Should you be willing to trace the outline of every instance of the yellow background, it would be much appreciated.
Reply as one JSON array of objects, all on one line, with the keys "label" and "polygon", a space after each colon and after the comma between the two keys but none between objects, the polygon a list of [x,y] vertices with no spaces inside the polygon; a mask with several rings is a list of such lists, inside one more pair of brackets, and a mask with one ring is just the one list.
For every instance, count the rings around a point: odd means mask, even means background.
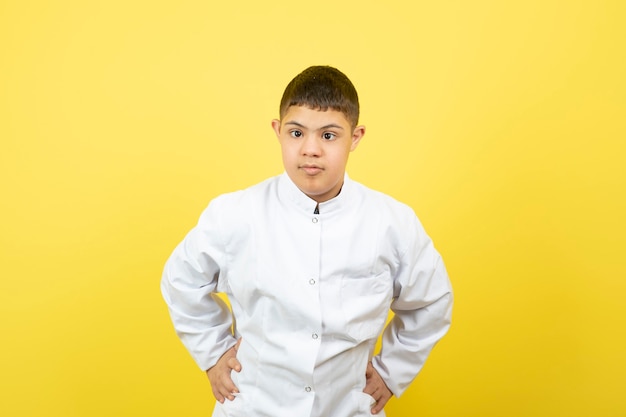
[{"label": "yellow background", "polygon": [[412,205],[444,256],[457,295],[452,328],[406,395],[388,404],[388,416],[626,416],[626,282],[626,169],[625,5],[620,1],[323,1],[223,2],[201,1],[4,1],[0,1],[0,416],[207,416],[213,408],[209,386],[174,334],[158,287],[164,261],[213,196],[253,184],[282,171],[278,144],[270,128],[284,87],[293,76],[311,64],[330,64],[344,71],[358,88],[367,135],[350,160],[350,176]]}]

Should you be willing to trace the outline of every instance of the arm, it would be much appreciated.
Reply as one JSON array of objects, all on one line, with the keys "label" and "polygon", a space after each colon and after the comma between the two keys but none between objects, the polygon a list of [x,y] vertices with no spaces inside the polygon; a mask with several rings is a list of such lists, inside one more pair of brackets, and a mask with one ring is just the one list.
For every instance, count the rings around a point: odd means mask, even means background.
[{"label": "arm", "polygon": [[434,346],[446,333],[450,325],[452,304],[453,300],[451,287],[446,270],[440,256],[416,218],[414,218],[406,248],[401,257],[401,262],[394,280],[394,299],[391,305],[394,317],[383,333],[382,348],[380,354],[373,358],[373,366],[393,394],[398,397],[403,393],[422,368],[427,357]]},{"label": "arm", "polygon": [[177,334],[200,368],[206,370],[213,367],[221,356],[235,345],[236,341],[232,334],[232,319],[230,311],[227,306],[216,294],[218,290],[218,280],[225,266],[225,251],[218,225],[220,225],[219,211],[214,200],[203,213],[198,223],[176,248],[166,263],[161,283],[162,294],[168,306],[171,318]]}]

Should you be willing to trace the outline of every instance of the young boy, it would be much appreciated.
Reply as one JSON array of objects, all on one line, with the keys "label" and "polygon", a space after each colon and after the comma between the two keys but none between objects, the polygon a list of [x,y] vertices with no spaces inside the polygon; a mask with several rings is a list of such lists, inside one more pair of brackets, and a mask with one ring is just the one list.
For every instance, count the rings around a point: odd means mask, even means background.
[{"label": "young boy", "polygon": [[[244,190],[216,197],[202,214],[197,225],[177,247],[166,264],[161,286],[177,333],[201,369],[206,371],[217,401],[213,416],[342,417],[384,415],[383,408],[392,395],[400,396],[421,369],[432,347],[448,331],[453,297],[446,269],[411,208],[349,179],[345,172],[349,153],[357,147],[366,130],[358,124],[359,108],[357,93],[349,79],[334,67],[314,66],[297,75],[286,88],[280,106],[280,119],[271,122],[280,143],[285,173]],[[373,357],[375,343],[385,324],[390,307],[395,315],[384,331],[381,353]],[[218,291],[227,294],[233,313],[216,295]]]}]

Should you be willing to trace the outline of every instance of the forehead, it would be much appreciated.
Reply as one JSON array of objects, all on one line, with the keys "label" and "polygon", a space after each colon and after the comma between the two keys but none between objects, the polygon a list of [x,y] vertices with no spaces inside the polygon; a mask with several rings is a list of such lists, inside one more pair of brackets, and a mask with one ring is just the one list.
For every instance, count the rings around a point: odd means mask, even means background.
[{"label": "forehead", "polygon": [[304,106],[290,106],[281,121],[283,125],[288,124],[295,124],[310,129],[317,129],[333,125],[346,129],[350,129],[350,123],[346,117],[342,112],[330,109],[326,110],[311,109],[311,108]]}]

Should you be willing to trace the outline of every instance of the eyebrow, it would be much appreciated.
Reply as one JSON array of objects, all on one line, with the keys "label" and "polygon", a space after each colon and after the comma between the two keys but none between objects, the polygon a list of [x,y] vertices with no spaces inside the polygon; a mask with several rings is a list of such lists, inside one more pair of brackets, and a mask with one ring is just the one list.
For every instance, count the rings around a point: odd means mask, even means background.
[{"label": "eyebrow", "polygon": [[[332,128],[339,129],[343,130],[344,128],[342,126],[335,124],[330,124],[321,127],[317,130],[322,130]],[[302,125],[303,124],[296,122],[298,121],[289,121],[284,123],[286,124],[284,125],[294,125],[306,129],[306,126]]]}]

